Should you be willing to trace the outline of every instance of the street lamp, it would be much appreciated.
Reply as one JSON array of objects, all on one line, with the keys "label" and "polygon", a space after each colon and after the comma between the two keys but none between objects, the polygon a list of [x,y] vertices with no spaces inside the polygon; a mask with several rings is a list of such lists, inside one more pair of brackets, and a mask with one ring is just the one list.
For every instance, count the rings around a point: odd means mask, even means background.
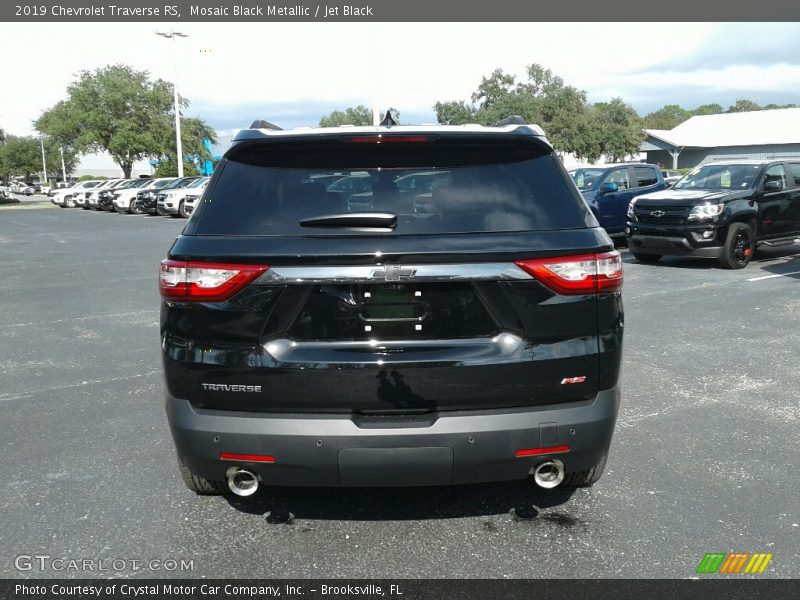
[{"label": "street lamp", "polygon": [[43,136],[40,136],[41,150],[43,165],[43,177],[41,185],[47,185],[48,180],[47,177],[47,169],[46,165],[45,152],[43,140]]},{"label": "street lamp", "polygon": [[178,177],[183,177],[183,165],[182,148],[178,89],[177,83],[178,75],[177,50],[175,44],[176,37],[188,37],[188,35],[177,31],[163,32],[156,31],[156,35],[172,40],[173,44],[173,53],[175,73],[173,85],[174,95],[175,124],[176,130],[176,141]]}]

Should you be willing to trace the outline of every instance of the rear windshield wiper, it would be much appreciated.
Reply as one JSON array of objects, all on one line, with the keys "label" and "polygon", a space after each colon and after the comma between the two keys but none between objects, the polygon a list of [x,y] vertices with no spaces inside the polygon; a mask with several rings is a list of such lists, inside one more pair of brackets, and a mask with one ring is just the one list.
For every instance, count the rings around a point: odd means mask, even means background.
[{"label": "rear windshield wiper", "polygon": [[360,212],[358,213],[341,213],[315,216],[300,220],[299,224],[304,227],[333,228],[358,228],[381,229],[394,229],[397,224],[397,214],[386,212]]}]

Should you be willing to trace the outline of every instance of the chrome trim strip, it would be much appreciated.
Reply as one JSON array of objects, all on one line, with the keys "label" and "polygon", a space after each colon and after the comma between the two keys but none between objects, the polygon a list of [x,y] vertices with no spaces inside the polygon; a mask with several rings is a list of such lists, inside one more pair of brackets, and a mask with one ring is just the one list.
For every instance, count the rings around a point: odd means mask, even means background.
[{"label": "chrome trim strip", "polygon": [[301,284],[316,283],[374,283],[388,281],[408,281],[413,282],[432,281],[521,280],[533,279],[530,275],[512,262],[502,263],[427,264],[413,265],[312,266],[292,267],[272,267],[255,280],[255,284],[295,283]]},{"label": "chrome trim strip", "polygon": [[[276,362],[286,364],[326,364],[367,363],[376,364],[408,362],[438,362],[457,361],[467,365],[473,362],[488,364],[495,362],[518,362],[526,359],[526,345],[522,337],[504,331],[490,338],[476,338],[445,340],[418,340],[412,339],[384,341],[377,340],[332,342],[328,341],[305,341],[299,342],[285,338],[271,340],[262,346],[266,354]],[[429,350],[436,348],[439,352],[432,358]]]}]

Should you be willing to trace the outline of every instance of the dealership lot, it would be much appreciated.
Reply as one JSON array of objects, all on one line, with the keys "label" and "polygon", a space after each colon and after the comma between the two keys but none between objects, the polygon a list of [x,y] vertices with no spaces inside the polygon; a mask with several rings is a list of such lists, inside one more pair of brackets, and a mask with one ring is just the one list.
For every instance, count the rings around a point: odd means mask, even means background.
[{"label": "dealership lot", "polygon": [[[90,576],[98,572],[16,570],[17,555],[45,555],[69,559],[194,560],[189,576],[286,577],[690,577],[706,552],[769,552],[775,554],[765,576],[800,577],[799,435],[800,247],[764,251],[743,271],[723,271],[704,261],[665,259],[658,265],[639,265],[625,253],[626,332],[622,406],[606,474],[593,489],[546,493],[524,483],[443,488],[378,490],[265,489],[253,500],[193,496],[179,479],[163,408],[159,349],[157,267],[185,220],[56,209],[0,211],[0,409],[3,424],[0,509],[7,526],[0,529],[0,577]],[[133,574],[127,568],[98,574]]]}]

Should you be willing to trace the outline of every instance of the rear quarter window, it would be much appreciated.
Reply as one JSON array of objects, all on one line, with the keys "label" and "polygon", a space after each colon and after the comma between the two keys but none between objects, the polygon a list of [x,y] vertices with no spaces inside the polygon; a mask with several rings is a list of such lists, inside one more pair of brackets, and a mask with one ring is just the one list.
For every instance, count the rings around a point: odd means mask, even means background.
[{"label": "rear quarter window", "polygon": [[635,167],[635,173],[638,187],[644,187],[654,185],[658,183],[658,177],[654,168],[644,167]]},{"label": "rear quarter window", "polygon": [[390,212],[397,215],[397,225],[392,234],[429,234],[585,228],[587,210],[550,150],[533,143],[468,142],[441,140],[426,143],[358,144],[335,140],[308,142],[256,142],[233,148],[224,161],[213,187],[202,200],[195,233],[201,235],[359,235],[353,228],[322,229],[300,226],[300,221],[326,215],[365,212]]}]

